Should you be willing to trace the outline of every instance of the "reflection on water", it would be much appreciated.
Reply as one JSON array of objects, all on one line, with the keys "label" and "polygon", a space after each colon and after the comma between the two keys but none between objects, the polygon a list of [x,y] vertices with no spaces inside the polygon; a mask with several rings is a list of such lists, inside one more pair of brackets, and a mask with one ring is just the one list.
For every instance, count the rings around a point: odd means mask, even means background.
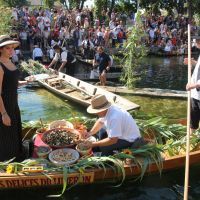
[{"label": "reflection on water", "polygon": [[[51,121],[57,119],[66,119],[72,116],[88,116],[93,117],[90,115],[88,115],[85,108],[76,104],[62,99],[58,97],[44,89],[39,89],[35,90],[27,88],[21,88],[19,91],[19,104],[23,121],[35,120],[39,120],[41,117],[45,121]],[[142,97],[140,96],[122,95],[126,98],[140,105],[140,111],[149,115],[156,116],[160,116],[164,118],[173,119],[178,119],[186,117],[186,100],[170,99],[164,99],[152,97]]]},{"label": "reflection on water", "polygon": [[142,66],[137,69],[137,71],[141,73],[142,72],[140,79],[135,86],[140,87],[155,88],[168,89],[185,90],[185,86],[187,82],[187,66],[183,65],[183,61],[184,57],[183,56],[175,57],[164,57],[166,58],[160,57],[151,56],[144,59]]},{"label": "reflection on water", "polygon": [[85,109],[72,103],[62,99],[56,96],[44,89],[38,89],[34,90],[29,88],[20,88],[18,92],[19,94],[19,104],[21,112],[22,117],[22,121],[37,120],[41,118],[45,121],[51,121],[57,119],[66,119],[72,116],[73,115],[78,116],[83,115],[83,114],[87,116]]},{"label": "reflection on water", "polygon": [[168,99],[153,97],[145,97],[129,95],[123,95],[123,96],[141,106],[140,109],[141,112],[145,113],[150,116],[160,116],[164,118],[171,119],[175,119],[186,118],[187,114],[187,102],[186,100],[174,99]]}]

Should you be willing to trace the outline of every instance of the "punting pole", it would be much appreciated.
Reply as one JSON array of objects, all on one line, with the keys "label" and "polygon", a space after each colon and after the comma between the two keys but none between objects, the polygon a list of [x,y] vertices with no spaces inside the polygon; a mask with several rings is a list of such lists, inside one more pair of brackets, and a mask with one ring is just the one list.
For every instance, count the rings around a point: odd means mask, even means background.
[{"label": "punting pole", "polygon": [[[185,176],[184,193],[184,200],[188,200],[188,191],[189,173],[189,162],[190,144],[190,116],[191,106],[190,108],[191,101],[190,96],[191,98],[191,93],[189,89],[188,93],[187,106],[187,129],[186,146],[186,153],[185,170]],[[188,83],[192,82],[191,81],[191,39],[190,28],[190,24],[188,24]]]}]

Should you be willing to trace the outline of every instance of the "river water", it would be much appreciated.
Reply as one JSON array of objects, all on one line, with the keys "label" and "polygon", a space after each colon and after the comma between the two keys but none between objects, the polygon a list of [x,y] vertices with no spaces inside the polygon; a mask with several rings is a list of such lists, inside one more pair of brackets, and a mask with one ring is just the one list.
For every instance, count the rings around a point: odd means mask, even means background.
[{"label": "river water", "polygon": [[[184,169],[172,171],[174,172],[163,172],[162,176],[156,175],[147,176],[141,181],[136,182],[132,180],[127,181],[120,187],[112,187],[112,184],[103,184],[83,186],[76,187],[71,190],[66,192],[64,196],[58,199],[77,200],[82,199],[93,200],[91,199],[101,200],[154,200],[168,200],[183,199]],[[44,122],[59,119],[66,119],[72,116],[86,116],[90,117],[86,112],[85,108],[59,98],[45,90],[40,88],[27,88],[24,87],[19,89],[19,103],[23,121],[36,120],[42,119]],[[141,76],[141,80],[137,83],[137,87],[151,87],[184,90],[187,79],[187,71],[186,67],[182,65],[183,57],[159,58],[161,57],[147,57],[144,62],[143,69],[139,68],[137,72],[142,72]],[[169,119],[177,119],[186,117],[186,100],[156,98],[125,95],[125,97],[133,101],[141,106],[140,113],[151,116],[160,116]],[[10,200],[19,199],[25,200],[32,199],[46,199],[48,194],[54,194],[61,190],[53,188],[49,189],[27,190],[13,191],[0,191],[0,200],[12,199]],[[193,166],[190,171],[190,199],[200,200],[200,170],[200,166]]]}]

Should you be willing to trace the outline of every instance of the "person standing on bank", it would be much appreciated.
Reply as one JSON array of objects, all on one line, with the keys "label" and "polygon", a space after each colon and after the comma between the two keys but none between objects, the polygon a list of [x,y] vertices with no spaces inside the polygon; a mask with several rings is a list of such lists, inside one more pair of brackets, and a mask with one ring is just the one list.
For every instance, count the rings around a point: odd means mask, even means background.
[{"label": "person standing on bank", "polygon": [[27,83],[27,81],[18,81],[19,71],[16,67],[11,61],[11,57],[15,47],[19,46],[19,42],[12,40],[9,36],[1,35],[0,38],[0,161],[8,160],[15,157],[17,161],[18,160],[22,159],[23,154],[22,147],[22,140],[21,138],[22,130],[20,112],[18,104],[17,93],[18,85],[22,85]]},{"label": "person standing on bank", "polygon": [[140,146],[146,144],[141,136],[139,129],[135,121],[132,117],[128,112],[117,107],[111,104],[104,95],[97,94],[93,97],[91,101],[91,105],[87,109],[88,113],[97,115],[99,118],[94,125],[92,129],[88,132],[82,135],[83,138],[87,138],[97,133],[99,137],[99,141],[93,142],[91,145],[94,152],[102,152],[102,155],[112,155],[114,150],[118,150],[130,147],[134,148],[138,148]]},{"label": "person standing on bank", "polygon": [[[191,124],[190,122],[191,133],[192,133],[199,128],[200,116],[200,55],[197,61],[192,58],[191,63],[194,67],[195,66],[191,79],[191,83],[188,83],[186,86],[186,90],[191,90]],[[200,49],[200,35],[198,36],[194,36],[195,44],[198,49]],[[184,64],[188,65],[188,60],[186,57],[184,60]]]},{"label": "person standing on bank", "polygon": [[[52,68],[53,65],[54,67],[54,69],[58,70],[59,72],[63,70],[64,67],[65,69],[65,73],[71,76],[74,76],[76,62],[76,58],[64,47],[63,46],[62,51],[60,46],[56,44],[53,48],[54,48],[55,52],[55,55],[53,59],[48,67],[48,68]],[[56,66],[54,66],[55,64]]]},{"label": "person standing on bank", "polygon": [[37,45],[35,45],[33,51],[32,56],[33,60],[42,62],[43,60],[43,53],[41,48]]},{"label": "person standing on bank", "polygon": [[97,55],[96,53],[94,58],[93,65],[94,66],[96,66],[97,65],[99,69],[99,74],[100,84],[104,86],[106,85],[106,72],[108,72],[110,70],[111,62],[110,56],[104,52],[104,48],[102,46],[98,46],[100,47],[97,47]]}]

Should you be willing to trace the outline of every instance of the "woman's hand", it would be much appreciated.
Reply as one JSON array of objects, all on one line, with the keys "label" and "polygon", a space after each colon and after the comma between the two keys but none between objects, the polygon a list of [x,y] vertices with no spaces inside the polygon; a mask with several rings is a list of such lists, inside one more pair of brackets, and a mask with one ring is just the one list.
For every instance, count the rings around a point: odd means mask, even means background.
[{"label": "woman's hand", "polygon": [[5,114],[2,114],[2,121],[5,126],[11,126],[11,120],[8,114],[7,113],[3,113]]}]

